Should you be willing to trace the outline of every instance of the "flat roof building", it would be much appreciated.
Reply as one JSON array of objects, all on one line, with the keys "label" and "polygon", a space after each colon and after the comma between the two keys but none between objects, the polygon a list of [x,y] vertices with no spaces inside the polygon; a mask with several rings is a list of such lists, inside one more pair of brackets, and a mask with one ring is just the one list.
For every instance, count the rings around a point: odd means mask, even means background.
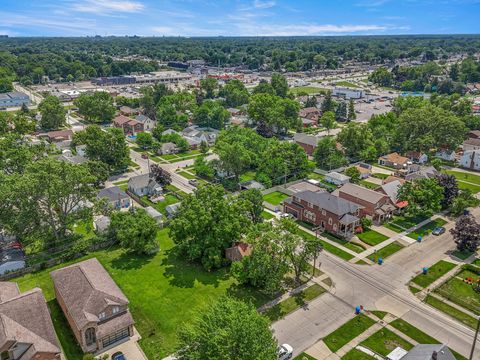
[{"label": "flat roof building", "polygon": [[6,92],[8,93],[4,93],[0,94],[0,108],[7,107],[19,107],[23,105],[24,104],[28,105],[30,101],[30,99],[28,95],[20,92]]}]

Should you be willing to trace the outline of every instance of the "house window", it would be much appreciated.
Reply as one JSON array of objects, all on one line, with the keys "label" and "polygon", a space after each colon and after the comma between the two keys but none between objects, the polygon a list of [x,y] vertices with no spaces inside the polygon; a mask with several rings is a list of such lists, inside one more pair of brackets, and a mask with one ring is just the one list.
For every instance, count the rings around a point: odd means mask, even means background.
[{"label": "house window", "polygon": [[106,317],[106,316],[105,312],[103,312],[99,314],[99,319],[102,320]]},{"label": "house window", "polygon": [[312,211],[305,210],[304,213],[304,217],[309,220],[313,222],[315,222],[316,218],[316,217],[315,213],[311,212]]},{"label": "house window", "polygon": [[334,224],[333,227],[333,231],[336,232],[337,230],[337,224]]},{"label": "house window", "polygon": [[116,307],[113,307],[112,312],[113,314],[117,314],[119,311],[120,310],[118,306],[114,306]]},{"label": "house window", "polygon": [[322,208],[322,212],[321,212],[324,217],[326,215],[326,211],[323,209]]},{"label": "house window", "polygon": [[331,225],[332,225],[332,218],[329,218],[328,220],[328,224]]},{"label": "house window", "polygon": [[311,203],[307,202],[307,207],[312,208],[313,208],[313,205]]}]

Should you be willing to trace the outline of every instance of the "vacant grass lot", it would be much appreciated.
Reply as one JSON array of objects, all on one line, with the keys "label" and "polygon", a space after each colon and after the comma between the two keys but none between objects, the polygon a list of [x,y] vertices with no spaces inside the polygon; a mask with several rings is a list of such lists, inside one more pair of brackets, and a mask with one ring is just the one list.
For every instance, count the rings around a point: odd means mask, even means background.
[{"label": "vacant grass lot", "polygon": [[[269,297],[238,285],[230,275],[227,268],[211,272],[204,271],[202,267],[188,263],[180,259],[175,252],[173,241],[168,237],[168,229],[159,230],[158,239],[161,251],[153,256],[141,256],[129,254],[118,248],[114,248],[96,252],[76,261],[97,257],[129,299],[131,312],[136,322],[136,326],[142,337],[140,344],[149,359],[161,359],[175,351],[178,345],[177,332],[182,325],[189,323],[207,306],[224,294],[251,301],[257,306],[269,301]],[[68,264],[66,264],[15,279],[23,292],[38,286],[43,290],[50,309],[56,330],[68,360],[81,360],[83,355],[78,348],[54,297],[53,285],[49,273]]]},{"label": "vacant grass lot", "polygon": [[474,281],[479,278],[479,275],[467,270],[462,270],[457,276],[450,279],[435,291],[439,294],[458,305],[463,307],[480,316],[480,293],[476,292],[472,286],[459,279],[470,278],[474,279]]},{"label": "vacant grass lot", "polygon": [[321,235],[353,251],[357,253],[362,253],[365,249],[365,247],[355,243],[349,241],[342,238],[337,237],[332,234],[325,232]]},{"label": "vacant grass lot", "polygon": [[276,321],[284,317],[294,311],[304,306],[307,302],[312,300],[326,292],[326,291],[321,285],[315,284],[302,291],[279,303],[266,311],[265,311],[264,315],[269,318],[272,322]]},{"label": "vacant grass lot", "polygon": [[[324,250],[345,260],[348,261],[353,258],[354,258],[354,256],[338,247],[331,244],[325,241],[321,240],[322,245]],[[299,229],[299,231],[300,235],[308,239],[308,238],[311,239],[315,237],[315,236],[301,229]]]},{"label": "vacant grass lot", "polygon": [[397,347],[400,347],[406,350],[410,350],[414,346],[397,335],[391,331],[383,327],[382,329],[378,331],[361,343],[361,345],[366,347],[375,352],[381,355],[386,356]]},{"label": "vacant grass lot", "polygon": [[394,216],[393,220],[389,223],[405,229],[408,229],[416,225],[425,220],[426,220],[426,217],[414,217],[398,216]]},{"label": "vacant grass lot", "polygon": [[427,275],[422,273],[413,278],[411,281],[416,284],[423,288],[428,286],[455,267],[455,264],[442,260],[429,267]]},{"label": "vacant grass lot", "polygon": [[316,94],[321,93],[326,91],[326,89],[317,87],[306,86],[302,86],[300,87],[290,88],[289,91],[291,93],[296,94],[304,92],[304,93],[311,94]]},{"label": "vacant grass lot", "polygon": [[384,259],[405,247],[396,241],[386,246],[375,253],[371,254],[368,258],[376,263],[379,258],[380,258]]},{"label": "vacant grass lot", "polygon": [[276,206],[280,205],[282,201],[289,197],[289,195],[287,195],[278,191],[274,191],[276,192],[273,192],[263,196],[264,201],[265,201],[275,206]]},{"label": "vacant grass lot", "polygon": [[324,342],[331,351],[335,352],[341,348],[346,344],[362,333],[375,323],[373,320],[362,314],[356,316],[322,339]]},{"label": "vacant grass lot", "polygon": [[407,234],[407,236],[413,239],[417,240],[419,236],[420,236],[424,237],[428,235],[437,227],[443,226],[448,222],[443,219],[439,218],[436,219],[418,229],[411,232]]},{"label": "vacant grass lot", "polygon": [[430,295],[429,294],[425,300],[425,302],[428,304],[447,314],[461,322],[466,325],[472,328],[475,328],[477,324],[477,320],[474,318],[455,308]]},{"label": "vacant grass lot", "polygon": [[357,234],[357,236],[360,240],[369,245],[374,246],[381,243],[386,240],[388,239],[388,237],[375,231],[370,229],[370,230],[365,231],[362,233]]}]

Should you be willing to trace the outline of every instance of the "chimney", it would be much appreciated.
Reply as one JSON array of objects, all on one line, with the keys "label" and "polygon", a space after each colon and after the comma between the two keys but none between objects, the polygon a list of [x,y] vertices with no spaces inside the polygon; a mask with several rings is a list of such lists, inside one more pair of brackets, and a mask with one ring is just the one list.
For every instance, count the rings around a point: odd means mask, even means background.
[{"label": "chimney", "polygon": [[433,360],[437,360],[437,355],[438,355],[436,351],[433,351],[431,359]]}]

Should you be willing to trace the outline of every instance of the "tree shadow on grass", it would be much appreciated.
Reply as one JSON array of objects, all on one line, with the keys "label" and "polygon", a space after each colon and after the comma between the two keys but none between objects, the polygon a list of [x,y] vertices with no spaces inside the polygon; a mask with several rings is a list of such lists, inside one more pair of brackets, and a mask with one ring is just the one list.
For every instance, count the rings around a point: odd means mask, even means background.
[{"label": "tree shadow on grass", "polygon": [[242,300],[248,303],[251,303],[254,307],[258,308],[270,301],[274,300],[276,298],[282,294],[280,292],[273,294],[269,294],[259,291],[259,290],[249,286],[234,284],[227,290],[227,294],[232,297]]},{"label": "tree shadow on grass", "polygon": [[139,255],[134,253],[124,251],[124,252],[120,253],[122,254],[111,261],[111,267],[117,269],[121,270],[125,270],[140,269],[151,261],[155,256],[155,254],[149,255]]},{"label": "tree shadow on grass", "polygon": [[183,288],[192,288],[196,281],[204,285],[212,285],[217,287],[221,281],[227,280],[229,276],[228,268],[222,268],[217,270],[213,270],[209,272],[203,269],[201,265],[197,263],[191,263],[184,260],[182,258],[178,251],[174,247],[173,249],[167,250],[161,264],[165,268],[164,275],[169,281],[170,285]]},{"label": "tree shadow on grass", "polygon": [[69,360],[81,360],[83,357],[83,353],[80,347],[77,342],[65,316],[56,299],[53,299],[49,301],[48,300],[47,305],[49,309],[56,333],[59,340],[64,353]]}]

